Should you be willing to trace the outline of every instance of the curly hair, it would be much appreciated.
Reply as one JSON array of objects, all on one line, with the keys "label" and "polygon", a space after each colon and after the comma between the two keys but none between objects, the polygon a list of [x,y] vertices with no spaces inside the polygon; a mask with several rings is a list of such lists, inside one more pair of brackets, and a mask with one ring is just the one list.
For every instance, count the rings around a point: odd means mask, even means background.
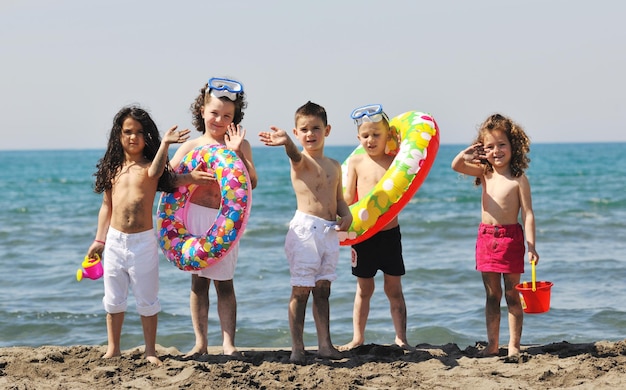
[{"label": "curly hair", "polygon": [[[202,116],[202,109],[214,97],[210,95],[210,90],[208,87],[208,82],[199,90],[199,94],[190,106],[190,110],[192,113],[192,123],[197,130],[201,133],[204,134],[206,130],[204,120]],[[233,122],[236,125],[240,123],[244,118],[244,114],[243,110],[247,107],[247,103],[245,93],[243,92],[237,93],[236,101],[232,101],[227,97],[224,96],[217,98],[225,102],[232,102],[235,106],[235,112]]]},{"label": "curly hair", "polygon": [[312,116],[317,117],[323,121],[324,126],[327,126],[328,123],[326,110],[322,106],[309,101],[303,105],[296,110],[295,115],[295,121],[297,122],[298,118],[302,116]]},{"label": "curly hair", "polygon": [[[473,143],[484,143],[485,135],[494,131],[502,131],[507,137],[511,145],[511,153],[512,153],[510,165],[511,173],[514,177],[520,177],[528,167],[530,162],[528,155],[530,151],[530,140],[520,125],[516,123],[509,118],[497,113],[488,117],[479,128],[477,137]],[[484,172],[493,172],[493,167],[488,161],[484,165]],[[481,182],[479,177],[476,177],[475,184],[480,186]]]},{"label": "curly hair", "polygon": [[[130,105],[122,108],[115,116],[113,120],[113,125],[109,135],[107,149],[104,156],[97,164],[97,172],[93,174],[96,178],[94,192],[101,193],[112,188],[113,182],[124,162],[125,156],[121,141],[123,122],[128,118],[132,118],[139,122],[143,129],[145,142],[145,146],[143,150],[143,156],[149,161],[153,161],[160,145],[161,140],[157,126],[148,113],[140,107],[135,105]],[[158,180],[157,191],[166,191],[170,192],[175,188],[173,184],[174,177],[169,168],[169,161],[167,161],[165,170]]]}]

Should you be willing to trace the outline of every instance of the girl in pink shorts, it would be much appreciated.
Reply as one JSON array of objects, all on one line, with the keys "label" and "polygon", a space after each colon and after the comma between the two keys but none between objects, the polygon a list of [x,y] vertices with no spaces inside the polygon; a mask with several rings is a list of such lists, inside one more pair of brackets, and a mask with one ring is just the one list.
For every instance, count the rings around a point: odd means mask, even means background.
[{"label": "girl in pink shorts", "polygon": [[488,345],[481,353],[485,356],[499,355],[500,304],[503,294],[502,282],[504,282],[504,296],[507,304],[510,336],[508,346],[507,359],[515,362],[519,359],[523,317],[523,311],[519,295],[515,288],[524,270],[525,237],[530,261],[537,262],[539,257],[535,249],[535,221],[531,198],[530,184],[524,172],[528,166],[529,140],[522,128],[510,119],[499,114],[495,114],[488,117],[480,127],[477,137],[472,145],[459,152],[452,162],[452,169],[460,173],[475,177],[475,184],[482,187],[481,207],[482,215],[476,243],[476,269],[481,272],[486,294],[485,314],[488,340]]}]

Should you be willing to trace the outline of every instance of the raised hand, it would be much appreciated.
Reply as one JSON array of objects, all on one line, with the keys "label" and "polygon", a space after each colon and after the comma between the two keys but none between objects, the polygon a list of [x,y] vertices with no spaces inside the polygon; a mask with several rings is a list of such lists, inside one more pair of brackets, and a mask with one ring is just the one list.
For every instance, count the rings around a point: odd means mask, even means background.
[{"label": "raised hand", "polygon": [[162,141],[168,144],[177,143],[182,143],[188,140],[190,135],[190,129],[184,129],[176,132],[178,126],[176,125],[170,128],[165,134]]},{"label": "raised hand", "polygon": [[236,152],[240,152],[240,147],[245,137],[246,131],[241,125],[236,125],[232,123],[228,126],[225,136],[225,143],[227,148],[232,150]]},{"label": "raised hand", "polygon": [[259,132],[259,140],[267,146],[278,146],[287,144],[289,140],[289,137],[285,131],[281,129],[274,126],[270,127],[271,132]]},{"label": "raised hand", "polygon": [[463,153],[463,157],[464,161],[468,163],[479,164],[484,164],[487,159],[487,155],[484,150],[482,143],[477,143],[466,148]]}]

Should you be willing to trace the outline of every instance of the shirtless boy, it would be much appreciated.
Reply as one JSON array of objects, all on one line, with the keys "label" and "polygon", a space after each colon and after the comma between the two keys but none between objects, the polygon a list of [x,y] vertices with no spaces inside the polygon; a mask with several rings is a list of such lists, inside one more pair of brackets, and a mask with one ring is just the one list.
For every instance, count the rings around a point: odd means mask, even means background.
[{"label": "shirtless boy", "polygon": [[120,341],[129,288],[133,290],[144,333],[146,359],[152,363],[161,364],[155,349],[157,326],[157,315],[161,307],[157,296],[159,288],[158,251],[156,236],[153,227],[153,204],[157,190],[173,191],[174,177],[168,169],[168,148],[170,144],[185,142],[189,136],[189,130],[176,131],[176,126],[168,130],[161,142],[157,127],[146,111],[136,106],[129,106],[121,109],[115,116],[109,138],[107,150],[97,167],[95,191],[104,195],[98,218],[98,225],[95,239],[86,254],[92,259],[96,253],[102,257],[104,268],[104,292],[103,303],[106,311],[108,346],[104,358],[120,356]]},{"label": "shirtless boy", "polygon": [[336,279],[336,268],[339,256],[339,242],[336,231],[346,231],[352,223],[350,211],[343,197],[340,164],[324,155],[324,143],[332,128],[327,122],[327,116],[324,108],[309,101],[298,109],[295,114],[295,127],[292,132],[302,146],[301,152],[285,131],[273,126],[266,132],[259,133],[260,140],[267,146],[276,146],[283,145],[290,160],[292,185],[296,195],[297,207],[295,215],[291,221],[285,242],[285,250],[290,269],[292,291],[289,304],[289,319],[292,341],[292,349],[290,361],[300,364],[306,363],[305,349],[303,338],[305,312],[309,294],[313,295],[313,312],[318,338],[318,356],[331,359],[340,358],[342,354],[332,345],[329,326],[329,301],[331,282]]},{"label": "shirtless boy", "polygon": [[[370,302],[375,289],[374,277],[379,269],[384,273],[384,290],[390,305],[390,312],[395,331],[395,344],[407,350],[415,349],[408,344],[406,332],[407,320],[406,305],[402,289],[401,278],[405,273],[402,251],[400,227],[397,216],[373,236],[352,246],[352,274],[358,278],[353,313],[353,339],[348,344],[341,346],[339,350],[350,350],[363,344],[365,339],[365,330],[370,308]],[[344,192],[344,199],[350,204],[356,199],[360,199],[369,193],[385,174],[392,163],[394,157],[385,153],[386,145],[391,136],[388,117],[384,112],[380,104],[358,107],[352,113],[358,132],[357,137],[366,153],[353,155],[348,163],[347,181]]]}]

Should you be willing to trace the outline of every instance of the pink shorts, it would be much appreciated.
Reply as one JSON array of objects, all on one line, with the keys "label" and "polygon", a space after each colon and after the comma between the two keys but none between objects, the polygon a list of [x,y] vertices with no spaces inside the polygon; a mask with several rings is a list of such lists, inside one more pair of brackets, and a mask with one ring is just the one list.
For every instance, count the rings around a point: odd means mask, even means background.
[{"label": "pink shorts", "polygon": [[476,246],[476,270],[483,272],[510,273],[520,274],[524,272],[524,258],[525,252],[524,235],[523,230],[520,224],[502,225],[491,225],[482,223],[479,225]]}]

